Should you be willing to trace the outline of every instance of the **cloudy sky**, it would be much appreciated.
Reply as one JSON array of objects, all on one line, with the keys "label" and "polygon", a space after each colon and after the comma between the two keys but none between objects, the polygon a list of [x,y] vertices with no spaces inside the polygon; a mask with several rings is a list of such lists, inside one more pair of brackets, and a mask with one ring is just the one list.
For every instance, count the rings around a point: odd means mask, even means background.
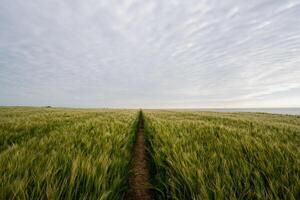
[{"label": "cloudy sky", "polygon": [[0,105],[42,105],[81,107],[246,107],[265,107],[300,106],[300,0],[294,0],[217,0],[103,0],[1,0],[0,5]]}]

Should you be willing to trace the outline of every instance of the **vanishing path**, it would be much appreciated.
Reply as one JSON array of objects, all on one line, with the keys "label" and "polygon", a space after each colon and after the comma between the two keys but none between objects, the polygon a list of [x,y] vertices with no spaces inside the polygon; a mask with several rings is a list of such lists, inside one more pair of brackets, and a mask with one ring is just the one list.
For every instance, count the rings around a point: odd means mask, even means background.
[{"label": "vanishing path", "polygon": [[140,113],[139,123],[139,127],[136,138],[135,145],[134,143],[133,155],[130,167],[129,186],[129,190],[126,196],[126,200],[149,200],[153,199],[153,197],[150,186],[151,186],[150,181],[150,174],[147,163],[147,153],[145,144],[144,125],[144,120],[141,114]]}]

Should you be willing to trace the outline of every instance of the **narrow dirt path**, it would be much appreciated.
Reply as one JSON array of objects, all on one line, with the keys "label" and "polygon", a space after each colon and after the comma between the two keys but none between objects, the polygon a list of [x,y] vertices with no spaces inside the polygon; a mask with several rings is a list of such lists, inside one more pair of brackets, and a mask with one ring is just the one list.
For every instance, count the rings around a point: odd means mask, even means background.
[{"label": "narrow dirt path", "polygon": [[151,186],[150,181],[150,174],[147,163],[147,155],[145,143],[144,126],[144,121],[142,117],[143,116],[140,116],[139,123],[139,129],[137,134],[135,143],[133,151],[133,155],[131,163],[130,175],[129,180],[129,190],[126,196],[126,200],[151,200],[154,198],[153,197],[150,186]]}]

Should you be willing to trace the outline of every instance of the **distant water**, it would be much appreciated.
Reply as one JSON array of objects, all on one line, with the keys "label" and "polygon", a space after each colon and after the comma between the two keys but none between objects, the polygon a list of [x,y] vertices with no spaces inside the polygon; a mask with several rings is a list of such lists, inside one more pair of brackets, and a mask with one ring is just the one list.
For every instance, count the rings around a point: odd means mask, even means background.
[{"label": "distant water", "polygon": [[206,108],[208,109],[204,108],[206,109],[189,109],[187,110],[200,111],[206,111],[223,112],[260,112],[278,114],[283,114],[296,115],[300,115],[300,108],[228,108],[224,109],[220,108],[216,109],[212,108],[213,109]]}]

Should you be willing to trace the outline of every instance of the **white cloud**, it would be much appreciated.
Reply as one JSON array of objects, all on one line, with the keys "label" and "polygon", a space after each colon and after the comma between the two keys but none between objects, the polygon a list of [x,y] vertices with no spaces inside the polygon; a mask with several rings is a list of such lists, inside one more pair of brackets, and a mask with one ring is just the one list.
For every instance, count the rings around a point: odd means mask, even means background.
[{"label": "white cloud", "polygon": [[[256,0],[249,2],[240,0],[220,1],[197,0],[181,1],[154,0],[130,1],[91,0],[87,1],[62,0],[42,1],[2,0],[0,6],[0,104],[5,105],[25,104],[32,105],[82,106],[153,107],[218,107],[259,106],[264,101],[273,106],[282,99],[279,105],[294,105],[300,95],[293,95],[295,89],[300,88],[300,62],[299,58],[300,48],[300,30],[299,11],[300,5],[297,0],[283,1]],[[272,104],[272,94],[275,98]]]}]

